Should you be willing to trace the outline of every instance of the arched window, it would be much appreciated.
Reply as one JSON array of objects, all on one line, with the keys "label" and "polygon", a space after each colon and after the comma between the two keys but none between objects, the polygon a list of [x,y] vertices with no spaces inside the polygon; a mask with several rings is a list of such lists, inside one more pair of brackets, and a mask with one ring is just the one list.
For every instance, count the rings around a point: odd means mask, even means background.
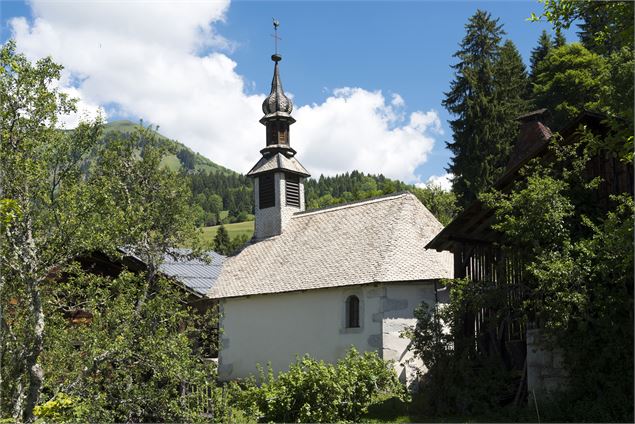
[{"label": "arched window", "polygon": [[359,299],[356,295],[352,295],[347,298],[346,303],[346,318],[347,328],[359,328]]}]

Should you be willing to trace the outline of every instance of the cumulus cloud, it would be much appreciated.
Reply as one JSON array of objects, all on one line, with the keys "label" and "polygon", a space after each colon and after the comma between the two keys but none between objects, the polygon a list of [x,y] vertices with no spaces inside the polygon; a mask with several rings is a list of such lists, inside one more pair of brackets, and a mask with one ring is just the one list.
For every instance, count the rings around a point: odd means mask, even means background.
[{"label": "cumulus cloud", "polygon": [[450,191],[452,188],[452,182],[453,174],[449,173],[439,176],[433,175],[428,178],[425,182],[419,183],[416,185],[419,187],[430,187],[435,186],[440,188],[446,191]]},{"label": "cumulus cloud", "polygon": [[[220,164],[244,173],[256,162],[264,142],[264,128],[257,122],[262,115],[261,106],[265,93],[259,95],[247,94],[252,83],[236,73],[236,63],[228,56],[233,44],[215,31],[214,24],[224,20],[229,4],[228,0],[209,2],[137,1],[115,2],[51,2],[36,0],[30,2],[34,19],[17,18],[10,22],[19,49],[32,59],[50,55],[65,67],[63,81],[64,89],[78,97],[85,117],[114,108],[120,113],[157,124],[164,135],[178,140]],[[410,182],[418,182],[414,169],[425,161],[442,126],[435,111],[405,113],[405,101],[397,92],[387,98],[379,91],[368,91],[361,88],[342,88],[331,91],[328,98],[320,104],[300,106],[294,114],[298,122],[292,128],[292,143],[299,153],[299,158],[313,175],[339,173],[356,169],[366,172],[380,173]],[[77,122],[77,116],[66,120],[67,126]]]},{"label": "cumulus cloud", "polygon": [[60,91],[66,94],[71,98],[76,99],[76,112],[61,116],[58,123],[59,127],[66,129],[76,128],[80,122],[92,121],[98,117],[106,118],[106,112],[103,107],[97,104],[88,102],[84,99],[82,93],[77,88],[65,86],[60,89]]},{"label": "cumulus cloud", "polygon": [[414,171],[417,165],[424,162],[434,143],[429,130],[434,131],[434,123],[440,121],[435,111],[413,112],[407,120],[401,117],[400,108],[404,103],[387,100],[380,91],[371,92],[360,88],[342,88],[337,90],[321,104],[302,106],[296,112],[297,121],[293,129],[292,141],[297,147],[300,159],[315,176],[322,174],[331,175],[347,170],[357,169],[372,173],[382,173],[390,177],[412,182],[417,180]]}]

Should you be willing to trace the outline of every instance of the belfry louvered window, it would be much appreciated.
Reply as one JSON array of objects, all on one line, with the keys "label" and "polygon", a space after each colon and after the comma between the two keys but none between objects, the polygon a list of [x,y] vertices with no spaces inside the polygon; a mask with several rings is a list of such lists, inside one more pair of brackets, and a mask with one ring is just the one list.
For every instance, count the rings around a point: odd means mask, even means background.
[{"label": "belfry louvered window", "polygon": [[286,174],[286,205],[289,206],[300,207],[300,197],[299,176],[292,174]]},{"label": "belfry louvered window", "polygon": [[264,174],[259,177],[258,185],[259,187],[259,208],[262,209],[271,207],[275,206],[275,193],[274,174]]}]

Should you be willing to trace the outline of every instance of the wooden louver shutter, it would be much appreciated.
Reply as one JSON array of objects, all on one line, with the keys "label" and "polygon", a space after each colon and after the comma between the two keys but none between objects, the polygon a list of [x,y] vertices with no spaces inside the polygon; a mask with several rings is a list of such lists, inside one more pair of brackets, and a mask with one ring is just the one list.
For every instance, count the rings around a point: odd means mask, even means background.
[{"label": "wooden louver shutter", "polygon": [[271,207],[275,206],[275,195],[274,174],[264,174],[259,177],[259,208],[262,209]]},{"label": "wooden louver shutter", "polygon": [[300,197],[299,176],[291,174],[286,174],[286,205],[289,206],[300,207]]}]

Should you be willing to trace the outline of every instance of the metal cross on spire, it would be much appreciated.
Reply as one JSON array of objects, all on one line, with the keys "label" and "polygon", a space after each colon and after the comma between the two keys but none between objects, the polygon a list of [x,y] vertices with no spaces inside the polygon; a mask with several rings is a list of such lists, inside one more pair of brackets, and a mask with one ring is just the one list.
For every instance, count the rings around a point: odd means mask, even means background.
[{"label": "metal cross on spire", "polygon": [[282,39],[277,35],[278,27],[280,26],[280,22],[275,18],[272,18],[273,20],[274,34],[272,34],[273,39],[274,37],[275,43],[275,54],[277,57],[278,53],[278,41]]}]

